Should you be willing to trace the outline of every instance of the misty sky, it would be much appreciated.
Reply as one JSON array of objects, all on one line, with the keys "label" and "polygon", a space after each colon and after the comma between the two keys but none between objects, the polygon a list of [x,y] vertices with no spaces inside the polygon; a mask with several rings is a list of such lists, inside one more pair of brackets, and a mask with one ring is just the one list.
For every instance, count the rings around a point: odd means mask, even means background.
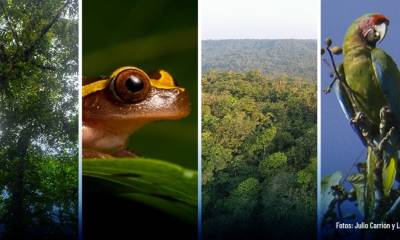
[{"label": "misty sky", "polygon": [[319,19],[319,0],[218,0],[201,0],[201,23],[202,39],[226,39],[257,38],[278,39],[287,38],[316,39]]}]

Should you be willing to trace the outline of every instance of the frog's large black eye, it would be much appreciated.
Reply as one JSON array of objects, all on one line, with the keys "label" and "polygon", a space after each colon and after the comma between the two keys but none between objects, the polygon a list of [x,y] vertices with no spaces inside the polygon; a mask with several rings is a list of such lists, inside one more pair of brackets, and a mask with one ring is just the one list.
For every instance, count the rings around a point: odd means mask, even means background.
[{"label": "frog's large black eye", "polygon": [[123,102],[132,103],[136,103],[141,101],[145,99],[150,89],[150,79],[146,73],[139,69],[135,68],[131,68],[123,71],[119,73],[116,77],[112,79],[110,85],[110,89],[114,96],[119,100]]},{"label": "frog's large black eye", "polygon": [[125,82],[125,84],[128,90],[130,90],[132,92],[136,92],[141,91],[144,87],[144,80],[138,76],[134,75],[132,75],[128,77],[128,78]]}]

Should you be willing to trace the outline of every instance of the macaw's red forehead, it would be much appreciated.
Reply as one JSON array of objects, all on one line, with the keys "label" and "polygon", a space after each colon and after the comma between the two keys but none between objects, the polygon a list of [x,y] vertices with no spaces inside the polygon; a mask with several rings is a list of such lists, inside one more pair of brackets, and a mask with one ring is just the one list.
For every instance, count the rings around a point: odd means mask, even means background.
[{"label": "macaw's red forehead", "polygon": [[383,23],[385,23],[389,25],[389,21],[390,22],[384,15],[380,14],[377,14],[370,17],[370,18],[373,24],[375,25]]},{"label": "macaw's red forehead", "polygon": [[383,15],[381,14],[370,14],[372,15],[368,15],[367,18],[363,21],[362,21],[363,23],[371,26],[380,24],[383,23],[387,23],[385,24],[389,25],[389,19]]},{"label": "macaw's red forehead", "polygon": [[387,23],[385,24],[389,25],[389,21],[384,15],[380,14],[368,14],[370,15],[366,15],[360,18],[359,27],[361,30],[365,31],[371,28],[376,25],[378,25],[382,23]]}]

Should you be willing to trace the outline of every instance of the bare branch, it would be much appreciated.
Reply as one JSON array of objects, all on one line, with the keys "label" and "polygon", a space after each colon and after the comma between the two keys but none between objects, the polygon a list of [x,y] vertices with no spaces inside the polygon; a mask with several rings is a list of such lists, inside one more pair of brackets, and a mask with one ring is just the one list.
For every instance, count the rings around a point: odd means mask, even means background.
[{"label": "bare branch", "polygon": [[326,60],[327,65],[332,68],[334,75],[334,79],[330,84],[328,88],[324,90],[325,93],[329,93],[330,92],[332,87],[336,80],[339,80],[351,101],[350,101],[355,112],[360,112],[358,107],[356,104],[356,100],[354,96],[353,92],[348,85],[345,79],[342,78],[342,76],[337,69],[337,66],[333,56],[333,54],[330,48],[330,45],[326,47],[326,49],[329,55],[331,62],[331,66]]}]

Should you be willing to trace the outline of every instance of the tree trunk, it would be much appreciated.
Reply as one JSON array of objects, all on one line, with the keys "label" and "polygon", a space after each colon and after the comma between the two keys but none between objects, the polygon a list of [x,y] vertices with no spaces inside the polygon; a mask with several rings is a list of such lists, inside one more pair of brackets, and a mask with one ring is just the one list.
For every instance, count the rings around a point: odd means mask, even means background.
[{"label": "tree trunk", "polygon": [[27,151],[30,143],[31,133],[31,129],[27,128],[22,130],[18,139],[16,146],[8,157],[15,163],[15,171],[14,180],[9,189],[9,193],[11,197],[10,210],[10,219],[8,227],[8,236],[12,239],[24,239],[26,231],[27,223],[27,207],[25,204],[26,191],[25,190],[25,176],[27,161]]}]

